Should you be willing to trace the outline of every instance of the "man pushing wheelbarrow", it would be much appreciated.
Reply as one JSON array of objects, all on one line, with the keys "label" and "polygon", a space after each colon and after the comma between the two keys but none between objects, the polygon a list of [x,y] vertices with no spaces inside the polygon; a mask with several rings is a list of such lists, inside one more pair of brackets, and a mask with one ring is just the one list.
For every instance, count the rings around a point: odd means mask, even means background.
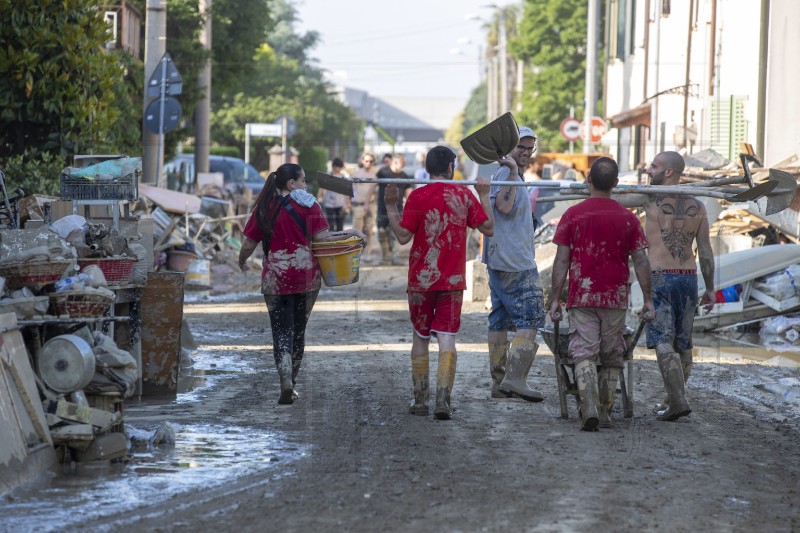
[{"label": "man pushing wheelbarrow", "polygon": [[600,157],[592,166],[586,180],[590,191],[589,198],[568,209],[560,220],[553,241],[558,247],[553,269],[550,314],[554,323],[562,319],[560,295],[569,274],[567,309],[570,315],[569,353],[575,364],[575,378],[580,398],[581,429],[587,431],[612,427],[611,411],[626,349],[624,338],[626,309],[628,304],[628,256],[633,259],[634,270],[644,297],[642,320],[649,323],[655,316],[651,292],[651,271],[646,253],[647,241],[638,218],[610,196],[618,181],[618,166],[612,158]]}]

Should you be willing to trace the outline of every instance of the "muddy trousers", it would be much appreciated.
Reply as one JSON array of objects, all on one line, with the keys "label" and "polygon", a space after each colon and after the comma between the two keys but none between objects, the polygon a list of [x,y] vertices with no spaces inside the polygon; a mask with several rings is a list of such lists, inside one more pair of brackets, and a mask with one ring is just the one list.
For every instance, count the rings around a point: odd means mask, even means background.
[{"label": "muddy trousers", "polygon": [[395,238],[390,227],[378,227],[378,237],[381,248],[382,260],[384,264],[392,264],[396,261],[395,242]]},{"label": "muddy trousers", "polygon": [[306,326],[318,295],[319,290],[303,293],[280,295],[263,295],[268,309],[273,340],[273,353],[275,362],[281,382],[282,399],[286,390],[290,396],[300,368],[304,354]]}]

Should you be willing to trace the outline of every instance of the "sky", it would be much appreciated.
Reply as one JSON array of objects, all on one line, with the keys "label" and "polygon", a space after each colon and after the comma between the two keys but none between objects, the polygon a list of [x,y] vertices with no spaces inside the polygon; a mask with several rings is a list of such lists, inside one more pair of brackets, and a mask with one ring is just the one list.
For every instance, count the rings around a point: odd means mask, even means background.
[{"label": "sky", "polygon": [[320,67],[330,71],[334,83],[364,90],[377,97],[446,97],[467,100],[471,91],[480,83],[480,61],[486,42],[485,21],[465,19],[470,14],[488,21],[494,13],[492,4],[501,6],[517,3],[510,0],[397,0],[292,0],[298,11],[300,33],[312,30],[320,32],[321,42],[309,55],[317,59]]}]

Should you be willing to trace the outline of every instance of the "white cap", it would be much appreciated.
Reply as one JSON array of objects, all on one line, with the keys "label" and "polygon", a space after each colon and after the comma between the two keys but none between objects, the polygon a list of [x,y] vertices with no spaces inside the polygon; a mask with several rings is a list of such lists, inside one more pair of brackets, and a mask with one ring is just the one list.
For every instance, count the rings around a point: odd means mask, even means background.
[{"label": "white cap", "polygon": [[524,126],[520,127],[519,128],[519,135],[520,139],[526,137],[531,137],[535,139],[536,139],[536,137],[532,129],[528,127]]}]

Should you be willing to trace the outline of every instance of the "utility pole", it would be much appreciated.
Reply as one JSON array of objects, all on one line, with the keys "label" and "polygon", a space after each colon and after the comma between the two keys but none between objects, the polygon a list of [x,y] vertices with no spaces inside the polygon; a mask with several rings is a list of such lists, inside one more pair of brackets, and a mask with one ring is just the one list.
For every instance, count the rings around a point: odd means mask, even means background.
[{"label": "utility pole", "polygon": [[583,141],[583,153],[587,154],[593,151],[591,136],[592,130],[591,125],[596,106],[596,93],[595,88],[597,76],[597,40],[598,36],[597,31],[599,20],[598,0],[588,0],[587,33],[586,71],[585,84],[584,138]]},{"label": "utility pole", "polygon": [[499,28],[500,68],[500,107],[498,115],[505,113],[509,111],[508,85],[508,63],[506,27],[506,18],[502,9],[499,9]]},{"label": "utility pole", "polygon": [[[198,87],[203,94],[195,112],[195,173],[204,173],[209,172],[210,124],[211,96],[211,59],[209,58],[198,78]],[[203,29],[200,34],[200,41],[204,49],[210,52],[212,45],[212,0],[199,0],[199,10],[204,19]]]},{"label": "utility pole", "polygon": [[[161,68],[160,61],[166,49],[167,0],[147,0],[146,7],[145,50],[144,81],[145,87],[157,68]],[[162,148],[159,143],[159,135],[151,132],[143,126],[143,139],[142,183],[158,183],[158,163],[162,158]],[[144,90],[143,110],[147,107],[149,98]]]}]

